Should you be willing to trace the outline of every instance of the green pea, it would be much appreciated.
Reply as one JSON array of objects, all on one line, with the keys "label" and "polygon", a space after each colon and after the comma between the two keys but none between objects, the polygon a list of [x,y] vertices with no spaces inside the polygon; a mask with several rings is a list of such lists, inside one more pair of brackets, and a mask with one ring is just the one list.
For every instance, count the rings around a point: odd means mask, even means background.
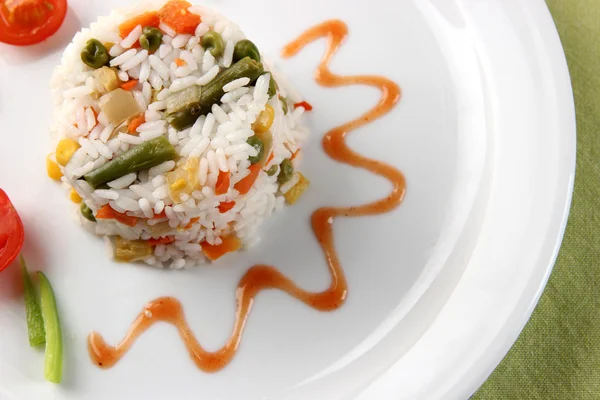
[{"label": "green pea", "polygon": [[281,164],[280,167],[280,171],[278,177],[278,183],[283,184],[291,179],[294,173],[294,168],[291,160],[289,159],[284,159]]},{"label": "green pea", "polygon": [[109,56],[108,52],[103,44],[99,41],[95,39],[91,39],[87,41],[85,46],[81,52],[81,60],[87,65],[92,68],[97,69],[105,65],[109,62]]},{"label": "green pea", "polygon": [[273,165],[267,172],[268,177],[269,176],[272,176],[276,174],[278,171],[278,167],[277,165]]},{"label": "green pea", "polygon": [[225,48],[224,42],[221,35],[217,32],[213,31],[208,31],[202,38],[201,45],[212,54],[212,56],[216,58],[221,56],[224,52],[224,46]]},{"label": "green pea", "polygon": [[151,53],[155,52],[161,46],[162,40],[163,35],[161,31],[154,27],[148,26],[143,28],[142,33],[139,39],[139,44],[140,42],[141,47],[147,50]]},{"label": "green pea", "polygon": [[256,60],[254,61],[260,62],[260,54],[255,44],[249,40],[245,39],[240,41],[235,45],[233,57],[233,61],[236,62],[246,57],[251,57],[249,58]]},{"label": "green pea", "polygon": [[262,160],[264,153],[264,145],[261,139],[259,139],[256,135],[251,137],[247,140],[247,143],[257,150],[257,155],[252,157],[249,157],[251,164],[255,164]]},{"label": "green pea", "polygon": [[269,98],[271,98],[276,94],[278,89],[278,85],[275,80],[272,74],[270,72],[270,79],[269,83],[268,94]]},{"label": "green pea", "polygon": [[82,201],[80,208],[81,213],[83,216],[83,217],[92,222],[96,222],[96,218],[95,218],[91,209],[83,202]]},{"label": "green pea", "polygon": [[285,115],[286,114],[287,114],[289,110],[287,102],[287,99],[285,97],[281,97],[280,100],[282,104],[282,109]]}]

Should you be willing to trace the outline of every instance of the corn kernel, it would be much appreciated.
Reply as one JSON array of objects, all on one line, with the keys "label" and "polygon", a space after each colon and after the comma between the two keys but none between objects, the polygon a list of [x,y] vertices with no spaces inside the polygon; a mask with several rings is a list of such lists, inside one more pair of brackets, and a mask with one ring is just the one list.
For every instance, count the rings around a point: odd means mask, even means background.
[{"label": "corn kernel", "polygon": [[72,188],[69,194],[69,197],[71,201],[77,204],[80,204],[82,200],[82,199],[78,193],[73,189]]},{"label": "corn kernel", "polygon": [[139,240],[127,240],[117,236],[115,237],[114,256],[116,261],[125,262],[131,262],[143,260],[153,254],[153,247],[145,241]]},{"label": "corn kernel", "polygon": [[253,130],[257,133],[263,133],[268,131],[271,127],[273,123],[275,115],[275,111],[271,105],[267,104],[265,108],[258,117],[256,121],[252,126]]},{"label": "corn kernel", "polygon": [[199,159],[196,157],[192,157],[186,160],[182,160],[178,163],[178,167],[174,170],[169,172],[166,174],[167,182],[169,185],[169,195],[173,202],[178,203],[181,201],[181,195],[184,194],[190,195],[199,186],[197,174],[199,165]]},{"label": "corn kernel", "polygon": [[177,180],[172,184],[171,183],[170,189],[173,191],[179,191],[183,189],[187,186],[187,183],[185,179],[181,178]]},{"label": "corn kernel", "polygon": [[51,179],[55,180],[59,180],[63,176],[61,171],[60,168],[57,163],[53,161],[50,155],[48,155],[46,159],[46,162],[47,174]]},{"label": "corn kernel", "polygon": [[309,186],[310,185],[310,181],[304,177],[301,173],[298,173],[299,179],[297,183],[289,190],[283,195],[287,203],[291,205],[295,204],[300,198]]},{"label": "corn kernel", "polygon": [[71,139],[67,138],[63,139],[58,143],[56,151],[56,159],[59,165],[66,166],[73,155],[80,147],[78,143]]}]

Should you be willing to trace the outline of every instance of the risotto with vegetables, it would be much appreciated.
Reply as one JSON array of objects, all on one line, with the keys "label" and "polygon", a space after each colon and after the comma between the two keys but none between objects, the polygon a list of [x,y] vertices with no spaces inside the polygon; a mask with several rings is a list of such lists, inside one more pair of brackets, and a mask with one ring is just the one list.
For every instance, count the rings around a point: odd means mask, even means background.
[{"label": "risotto with vegetables", "polygon": [[288,203],[293,205],[308,187],[309,181],[296,170],[301,157],[301,147],[309,132],[300,120],[303,113],[311,109],[279,73],[268,67],[259,49],[235,24],[209,9],[180,0],[149,2],[126,10],[116,10],[75,35],[54,72],[51,83],[55,104],[55,120],[51,131],[54,149],[47,159],[47,174],[67,186],[71,200],[78,205],[78,215],[83,224],[110,241],[115,259],[124,262],[141,261],[157,267],[180,268],[198,265],[251,245],[257,240],[257,229],[264,219]]}]

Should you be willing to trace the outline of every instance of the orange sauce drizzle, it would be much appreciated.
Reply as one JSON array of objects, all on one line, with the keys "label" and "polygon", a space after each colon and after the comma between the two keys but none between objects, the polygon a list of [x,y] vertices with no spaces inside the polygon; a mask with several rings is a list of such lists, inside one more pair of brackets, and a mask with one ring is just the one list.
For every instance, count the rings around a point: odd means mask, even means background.
[{"label": "orange sauce drizzle", "polygon": [[310,28],[283,49],[282,57],[293,57],[306,45],[321,38],[328,38],[328,49],[316,72],[316,80],[321,86],[332,87],[348,85],[368,85],[380,89],[382,94],[378,104],[362,116],[330,131],[323,137],[323,147],[328,155],[339,162],[366,169],[389,180],[392,185],[392,191],[387,197],[368,204],[348,208],[330,207],[320,208],[313,213],[311,219],[313,231],[323,251],[331,276],[331,284],[325,291],[313,293],[305,291],[276,269],[266,265],[257,265],[250,268],[242,278],[237,289],[237,311],[233,331],[226,344],[219,350],[212,352],[205,350],[197,340],[186,321],[180,302],[172,297],[159,298],[148,303],[132,325],[123,341],[114,347],[107,344],[99,333],[93,332],[88,337],[89,354],[94,363],[103,368],[110,368],[119,361],[139,336],[157,322],[166,322],[175,325],[192,359],[201,370],[209,372],[218,371],[227,365],[235,355],[243,334],[244,328],[255,298],[262,290],[277,289],[285,292],[309,306],[321,311],[337,310],[345,301],[348,289],[343,270],[334,247],[333,234],[333,219],[340,216],[351,217],[387,213],[401,204],[405,191],[405,180],[403,174],[395,168],[376,160],[369,159],[351,150],[345,143],[346,135],[389,112],[399,101],[401,93],[399,86],[388,79],[378,76],[339,76],[330,71],[328,65],[348,34],[347,24],[338,20],[330,20]]}]

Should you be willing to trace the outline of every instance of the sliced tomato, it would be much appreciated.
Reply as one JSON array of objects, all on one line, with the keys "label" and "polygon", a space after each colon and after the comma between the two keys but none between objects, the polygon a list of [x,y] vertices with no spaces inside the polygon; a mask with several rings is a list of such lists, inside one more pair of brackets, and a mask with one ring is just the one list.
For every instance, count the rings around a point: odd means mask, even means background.
[{"label": "sliced tomato", "polygon": [[46,39],[54,34],[61,26],[65,18],[67,10],[67,0],[0,0],[0,42],[21,46],[36,44]]},{"label": "sliced tomato", "polygon": [[18,255],[22,247],[24,240],[24,230],[22,222],[17,212],[4,191],[0,188],[0,271],[6,268]]}]

